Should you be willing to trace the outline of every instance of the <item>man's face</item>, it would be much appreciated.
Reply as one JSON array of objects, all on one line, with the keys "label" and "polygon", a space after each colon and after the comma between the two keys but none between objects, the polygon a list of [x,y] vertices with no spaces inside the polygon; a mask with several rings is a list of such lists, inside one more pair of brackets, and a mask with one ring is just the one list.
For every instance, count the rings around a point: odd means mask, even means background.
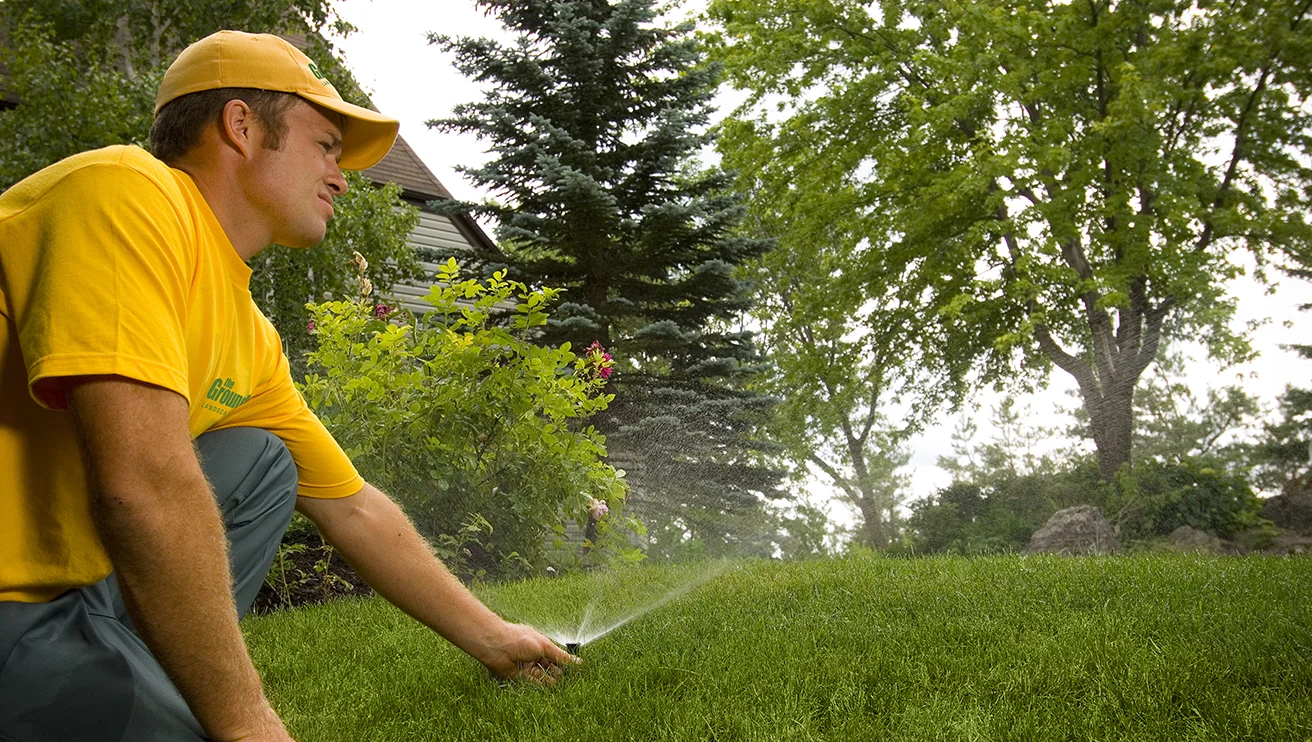
[{"label": "man's face", "polygon": [[341,128],[335,116],[299,99],[286,114],[287,130],[279,150],[258,146],[247,167],[243,185],[258,217],[272,230],[273,242],[294,248],[310,248],[324,240],[328,220],[333,216],[333,198],[346,192],[347,185],[338,164],[341,154]]}]

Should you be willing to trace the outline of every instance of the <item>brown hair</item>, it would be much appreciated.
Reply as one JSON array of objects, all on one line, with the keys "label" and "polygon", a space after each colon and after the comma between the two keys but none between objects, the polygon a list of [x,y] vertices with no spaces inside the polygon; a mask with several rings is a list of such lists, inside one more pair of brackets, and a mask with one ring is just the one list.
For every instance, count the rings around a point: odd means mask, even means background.
[{"label": "brown hair", "polygon": [[247,103],[266,131],[265,148],[276,150],[282,148],[282,138],[287,132],[286,114],[299,98],[293,94],[259,89],[230,87],[201,91],[180,96],[166,104],[158,113],[149,133],[151,153],[161,161],[169,162],[180,158],[196,146],[205,128],[212,122],[221,122],[222,111],[229,101],[239,99]]}]

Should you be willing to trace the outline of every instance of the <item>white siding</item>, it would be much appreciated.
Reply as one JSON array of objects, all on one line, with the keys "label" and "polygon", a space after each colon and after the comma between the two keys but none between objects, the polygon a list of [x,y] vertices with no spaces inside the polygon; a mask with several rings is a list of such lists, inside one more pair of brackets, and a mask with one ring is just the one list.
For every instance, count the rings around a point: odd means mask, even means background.
[{"label": "white siding", "polygon": [[[459,260],[474,249],[449,217],[434,214],[420,210],[419,223],[410,235],[409,242],[418,249],[435,251],[435,258],[443,261],[452,256]],[[390,293],[400,300],[401,306],[420,316],[433,308],[421,298],[427,295],[439,266],[437,262],[421,261],[421,267],[427,280],[410,283],[398,283],[392,287]]]}]

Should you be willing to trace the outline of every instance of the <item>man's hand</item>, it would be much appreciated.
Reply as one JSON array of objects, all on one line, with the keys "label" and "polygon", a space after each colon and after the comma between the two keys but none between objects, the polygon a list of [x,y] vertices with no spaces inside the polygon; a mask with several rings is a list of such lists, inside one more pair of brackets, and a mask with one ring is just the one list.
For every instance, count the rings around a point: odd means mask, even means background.
[{"label": "man's hand", "polygon": [[285,729],[281,721],[272,708],[265,704],[260,714],[256,716],[255,721],[256,727],[249,731],[230,737],[214,738],[215,742],[295,742]]},{"label": "man's hand", "polygon": [[483,649],[474,651],[474,656],[496,675],[507,680],[524,680],[549,687],[561,677],[563,665],[580,663],[581,659],[570,654],[530,626],[502,622],[502,624]]},{"label": "man's hand", "polygon": [[367,483],[359,493],[337,500],[300,497],[296,506],[318,527],[322,534],[377,593],[484,664],[498,676],[509,679],[524,679],[550,686],[560,675],[562,667],[579,661],[532,628],[508,623],[484,606],[438,560],[398,506],[388,496]]}]

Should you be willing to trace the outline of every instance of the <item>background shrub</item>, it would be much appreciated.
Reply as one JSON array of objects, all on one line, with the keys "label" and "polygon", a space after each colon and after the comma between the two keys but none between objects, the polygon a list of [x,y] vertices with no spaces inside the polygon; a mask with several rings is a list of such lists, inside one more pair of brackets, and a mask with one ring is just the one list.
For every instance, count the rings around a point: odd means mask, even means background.
[{"label": "background shrub", "polygon": [[1144,540],[1168,535],[1177,528],[1186,525],[1230,540],[1244,530],[1258,525],[1261,502],[1242,476],[1228,472],[1203,460],[1187,460],[1180,463],[1145,462],[1134,467],[1121,481],[1122,514],[1119,525],[1122,541]]},{"label": "background shrub", "polygon": [[[643,525],[624,513],[623,473],[604,463],[604,438],[585,420],[612,401],[604,390],[611,362],[603,349],[593,348],[579,356],[568,345],[541,347],[531,343],[533,331],[547,322],[546,306],[560,293],[554,289],[532,291],[499,273],[486,281],[460,280],[454,258],[443,266],[426,300],[434,307],[422,319],[371,301],[366,262],[356,255],[361,298],[310,305],[315,347],[308,355],[303,395],[368,480],[394,496],[452,569],[466,579],[522,576],[553,566],[572,568],[617,558],[636,562],[643,555],[630,543]],[[589,524],[589,508],[604,500],[610,508],[579,541],[563,539],[567,523]],[[515,312],[509,324],[492,323],[491,314],[513,305]]]}]

